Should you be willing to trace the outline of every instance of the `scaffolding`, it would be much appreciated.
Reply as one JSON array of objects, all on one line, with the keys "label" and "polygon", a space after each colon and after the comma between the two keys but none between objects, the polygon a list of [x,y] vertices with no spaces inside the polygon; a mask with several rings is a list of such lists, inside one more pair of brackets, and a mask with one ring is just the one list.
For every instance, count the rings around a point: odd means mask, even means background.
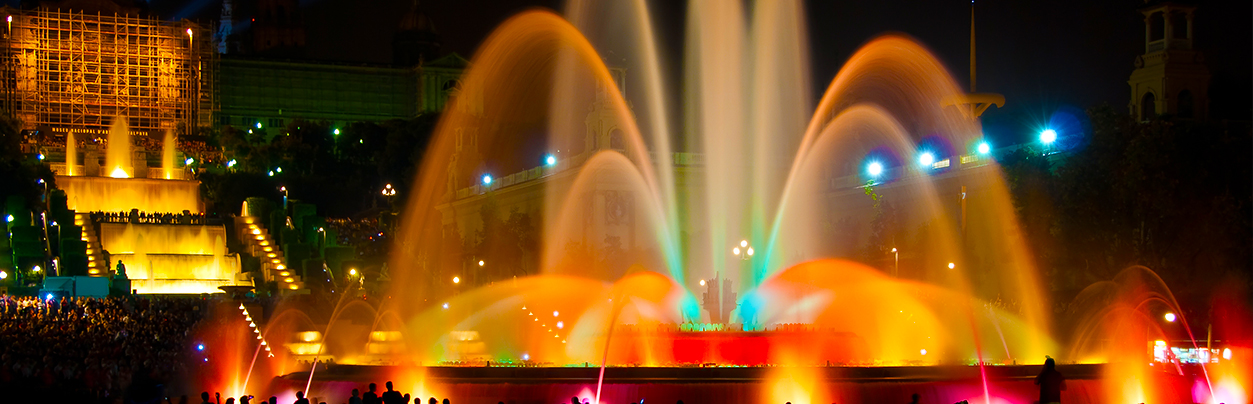
[{"label": "scaffolding", "polygon": [[92,134],[104,134],[115,117],[125,116],[133,133],[153,135],[182,126],[188,129],[209,125],[217,108],[214,90],[216,82],[217,61],[212,42],[213,27],[186,21],[168,22],[145,16],[90,13],[46,9],[20,10],[5,7],[0,9],[7,18],[3,43],[2,93],[5,111],[19,120],[24,130],[43,130]]}]

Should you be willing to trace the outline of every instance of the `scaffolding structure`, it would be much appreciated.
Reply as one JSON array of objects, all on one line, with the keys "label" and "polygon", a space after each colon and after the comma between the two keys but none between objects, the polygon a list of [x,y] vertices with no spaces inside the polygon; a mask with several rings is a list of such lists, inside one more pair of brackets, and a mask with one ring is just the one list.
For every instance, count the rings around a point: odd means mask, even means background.
[{"label": "scaffolding structure", "polygon": [[2,46],[2,101],[5,111],[19,120],[23,130],[45,130],[61,133],[83,133],[94,137],[106,133],[115,117],[126,117],[132,133],[158,136],[167,129],[190,128],[209,125],[217,108],[215,93],[217,61],[212,38],[213,28],[185,20],[168,22],[145,16],[90,13],[46,9],[20,10],[4,7],[0,11],[7,19]]}]

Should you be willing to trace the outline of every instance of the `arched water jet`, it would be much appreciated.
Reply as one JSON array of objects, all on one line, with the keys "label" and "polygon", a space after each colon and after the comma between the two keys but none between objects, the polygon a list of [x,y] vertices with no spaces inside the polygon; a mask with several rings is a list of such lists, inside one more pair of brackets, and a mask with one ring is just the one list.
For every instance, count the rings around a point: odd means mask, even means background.
[{"label": "arched water jet", "polygon": [[[422,245],[419,241],[436,240],[456,234],[443,227],[436,207],[456,194],[461,187],[473,183],[467,178],[458,178],[458,172],[472,172],[481,165],[464,156],[448,159],[468,133],[476,139],[479,150],[514,150],[505,143],[521,141],[519,135],[504,136],[506,127],[499,122],[519,122],[527,128],[538,124],[543,104],[520,102],[535,94],[543,95],[542,83],[546,83],[552,71],[552,62],[562,49],[573,49],[580,66],[584,66],[595,81],[606,88],[607,105],[621,121],[628,157],[636,164],[652,191],[644,196],[659,199],[658,184],[644,144],[616,87],[596,53],[574,28],[554,14],[540,11],[529,11],[509,19],[486,40],[464,77],[460,93],[450,104],[436,130],[420,173],[413,186],[417,191],[410,201],[402,222],[401,239],[391,255],[394,283],[407,291],[393,295],[419,298],[427,293],[412,293],[419,273],[442,267],[454,268],[461,264],[453,258],[435,258],[441,252],[440,246]],[[681,268],[677,250],[672,241],[662,242],[663,251],[671,268]],[[431,285],[417,285],[423,290]],[[490,90],[492,97],[483,96]],[[415,304],[400,307],[419,307]]]},{"label": "arched water jet", "polygon": [[[542,270],[546,273],[562,273],[611,281],[625,274],[599,273],[590,273],[594,263],[566,262],[572,252],[567,250],[571,243],[576,243],[593,252],[598,251],[601,240],[588,240],[587,233],[600,234],[581,219],[588,216],[597,216],[599,194],[612,192],[615,198],[634,201],[636,195],[645,197],[639,199],[639,209],[633,204],[622,202],[629,209],[645,213],[641,223],[627,223],[628,228],[623,234],[631,245],[623,245],[627,252],[638,251],[643,253],[631,258],[645,261],[618,263],[623,265],[644,264],[647,268],[666,264],[665,257],[649,257],[649,250],[662,253],[667,230],[664,208],[656,204],[661,201],[646,196],[650,191],[640,171],[623,155],[614,150],[598,152],[590,157],[578,170],[569,187],[553,194],[555,201],[545,216],[556,219],[550,221],[545,235],[547,242],[544,246]],[[672,277],[679,277],[674,268],[666,268]]]},{"label": "arched water jet", "polygon": [[[631,16],[626,19],[637,22],[627,27],[634,28],[633,46],[625,46],[626,51],[635,52],[625,58],[629,71],[643,71],[645,110],[640,127],[647,130],[651,141],[648,145],[658,156],[670,156],[672,151],[671,121],[667,104],[664,80],[661,73],[661,56],[657,46],[650,12],[646,0],[632,0],[626,3],[585,0],[573,0],[567,2],[565,14],[567,19],[594,45],[600,46],[612,39],[622,40],[621,32],[609,29],[609,24],[599,24],[597,18],[622,18],[623,10]],[[660,158],[653,161],[658,178],[669,237],[673,240],[679,240],[679,209],[676,198],[674,165],[672,159]],[[554,102],[568,101],[573,98],[557,96]],[[582,106],[566,105],[577,110]],[[615,50],[622,51],[622,47],[614,46]],[[685,273],[689,278],[694,274]],[[681,279],[685,282],[691,279]]]}]

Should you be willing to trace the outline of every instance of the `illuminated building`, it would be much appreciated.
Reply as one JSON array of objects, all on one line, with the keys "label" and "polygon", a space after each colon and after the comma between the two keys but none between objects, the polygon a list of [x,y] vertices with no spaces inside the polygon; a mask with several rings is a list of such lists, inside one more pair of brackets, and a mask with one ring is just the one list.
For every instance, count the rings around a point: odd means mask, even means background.
[{"label": "illuminated building", "polygon": [[212,28],[185,20],[170,22],[139,14],[139,10],[115,10],[102,6],[96,11],[61,10],[45,7],[23,10],[3,7],[0,12],[12,21],[4,27],[4,41],[0,43],[3,60],[2,71],[4,84],[1,88],[3,108],[20,120],[24,131],[38,130],[61,134],[73,132],[93,137],[104,134],[113,119],[119,116],[128,118],[132,133],[143,135],[155,134],[182,126],[193,127],[209,124],[215,109],[216,55],[213,51]]}]

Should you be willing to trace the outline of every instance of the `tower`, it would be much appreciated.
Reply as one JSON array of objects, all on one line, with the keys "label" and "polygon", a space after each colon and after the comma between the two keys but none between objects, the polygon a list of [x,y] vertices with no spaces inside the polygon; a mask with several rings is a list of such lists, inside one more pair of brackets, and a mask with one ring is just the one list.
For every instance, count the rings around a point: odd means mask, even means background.
[{"label": "tower", "polygon": [[433,23],[427,15],[419,10],[418,0],[414,0],[409,11],[401,20],[399,30],[393,37],[393,61],[395,65],[405,67],[417,65],[421,62],[429,63],[438,57],[441,41]]},{"label": "tower", "polygon": [[233,6],[231,0],[223,0],[221,13],[219,21],[218,30],[215,36],[218,46],[217,52],[221,54],[227,53],[231,50],[228,42],[232,34],[233,24]]},{"label": "tower", "polygon": [[1206,119],[1208,110],[1208,89],[1210,74],[1203,62],[1202,53],[1193,50],[1193,23],[1195,7],[1168,2],[1149,2],[1140,9],[1145,18],[1145,53],[1135,58],[1135,68],[1128,82],[1131,88],[1130,114],[1141,121],[1147,121],[1159,114],[1168,114],[1187,119]]},{"label": "tower", "polygon": [[258,0],[256,8],[256,15],[252,24],[253,38],[253,52],[279,57],[303,57],[306,35],[301,9],[298,2],[294,0]]}]

